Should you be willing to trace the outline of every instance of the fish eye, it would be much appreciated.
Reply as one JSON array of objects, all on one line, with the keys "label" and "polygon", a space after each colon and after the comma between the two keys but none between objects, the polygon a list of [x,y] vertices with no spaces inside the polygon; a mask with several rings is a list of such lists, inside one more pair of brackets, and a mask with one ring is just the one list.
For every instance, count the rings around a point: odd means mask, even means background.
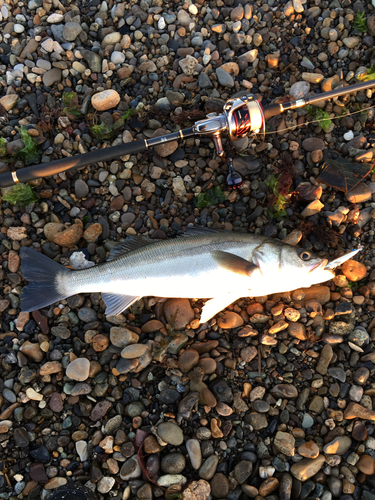
[{"label": "fish eye", "polygon": [[310,260],[311,256],[311,253],[308,251],[303,249],[299,251],[299,256],[303,261],[307,261]]}]

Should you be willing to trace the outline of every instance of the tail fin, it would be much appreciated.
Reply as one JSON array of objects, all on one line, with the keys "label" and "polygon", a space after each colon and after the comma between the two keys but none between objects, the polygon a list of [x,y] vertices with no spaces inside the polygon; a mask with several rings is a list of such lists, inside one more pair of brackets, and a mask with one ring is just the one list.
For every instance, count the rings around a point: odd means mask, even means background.
[{"label": "tail fin", "polygon": [[21,310],[24,312],[31,312],[50,305],[65,298],[70,297],[71,293],[65,294],[58,290],[58,281],[59,275],[70,273],[68,269],[41,253],[26,247],[22,247],[20,251],[21,261],[21,269],[23,276],[29,283],[23,290],[21,294]]}]

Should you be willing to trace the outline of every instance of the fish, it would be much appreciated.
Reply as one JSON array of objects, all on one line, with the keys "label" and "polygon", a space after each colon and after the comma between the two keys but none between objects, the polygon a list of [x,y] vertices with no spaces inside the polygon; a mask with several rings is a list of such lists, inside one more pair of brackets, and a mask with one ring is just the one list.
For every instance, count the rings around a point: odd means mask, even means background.
[{"label": "fish", "polygon": [[327,259],[318,257],[306,249],[293,246],[276,239],[254,234],[221,231],[195,227],[189,229],[180,237],[164,240],[155,240],[139,235],[130,236],[111,250],[106,261],[88,269],[71,270],[30,247],[22,247],[20,251],[22,276],[29,282],[20,295],[22,311],[31,312],[51,305],[76,294],[100,292],[106,307],[105,314],[109,316],[118,315],[144,296],[180,298],[208,299],[201,312],[200,323],[205,323],[223,309],[242,297],[254,297],[285,292],[325,282],[336,276],[333,270],[361,250],[354,250],[329,263]]}]

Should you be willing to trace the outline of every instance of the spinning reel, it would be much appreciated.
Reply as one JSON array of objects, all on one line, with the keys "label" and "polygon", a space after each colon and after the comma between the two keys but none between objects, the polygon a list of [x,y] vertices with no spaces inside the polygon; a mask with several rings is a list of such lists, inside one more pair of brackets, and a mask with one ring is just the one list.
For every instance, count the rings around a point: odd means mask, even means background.
[{"label": "spinning reel", "polygon": [[[225,155],[222,143],[222,133],[226,132],[230,141],[235,141],[246,137],[252,133],[257,134],[263,131],[263,136],[265,129],[265,119],[263,109],[259,101],[251,93],[237,98],[228,100],[225,104],[223,110],[223,114],[218,115],[215,113],[208,114],[206,119],[196,122],[193,129],[197,135],[212,135],[217,154],[221,156]],[[227,178],[227,182],[229,189],[233,190],[242,186],[243,182],[241,175],[234,170],[232,159],[230,156],[227,161],[229,170]]]}]

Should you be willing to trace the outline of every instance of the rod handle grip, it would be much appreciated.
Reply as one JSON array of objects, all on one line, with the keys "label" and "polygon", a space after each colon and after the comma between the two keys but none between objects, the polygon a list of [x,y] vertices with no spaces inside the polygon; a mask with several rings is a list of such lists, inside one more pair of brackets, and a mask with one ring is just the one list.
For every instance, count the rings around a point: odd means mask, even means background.
[{"label": "rod handle grip", "polygon": [[263,108],[263,109],[265,120],[267,120],[277,115],[282,113],[282,108],[280,104],[274,104],[276,103],[272,104]]}]

